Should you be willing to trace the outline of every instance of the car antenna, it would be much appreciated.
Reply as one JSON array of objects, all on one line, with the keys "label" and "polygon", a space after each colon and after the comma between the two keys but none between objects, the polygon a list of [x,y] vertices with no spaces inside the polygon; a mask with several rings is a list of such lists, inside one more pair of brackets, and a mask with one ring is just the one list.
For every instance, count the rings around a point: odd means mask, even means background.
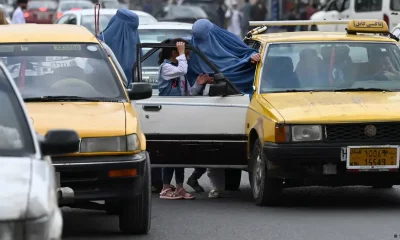
[{"label": "car antenna", "polygon": [[101,5],[98,3],[96,3],[94,9],[95,25],[95,36],[98,37],[99,31],[99,26],[100,11]]}]

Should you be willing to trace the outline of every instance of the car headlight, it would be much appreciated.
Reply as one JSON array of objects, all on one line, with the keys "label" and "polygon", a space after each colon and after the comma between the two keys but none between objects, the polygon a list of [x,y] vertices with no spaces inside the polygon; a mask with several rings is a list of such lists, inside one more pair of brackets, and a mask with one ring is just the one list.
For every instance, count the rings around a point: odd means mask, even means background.
[{"label": "car headlight", "polygon": [[321,125],[296,125],[291,127],[292,129],[292,140],[293,142],[310,141],[321,141],[323,138],[323,129]]},{"label": "car headlight", "polygon": [[140,145],[138,137],[136,134],[132,134],[125,136],[109,137],[87,138],[82,138],[80,146],[80,153],[97,152],[125,152],[136,151],[140,149]]}]

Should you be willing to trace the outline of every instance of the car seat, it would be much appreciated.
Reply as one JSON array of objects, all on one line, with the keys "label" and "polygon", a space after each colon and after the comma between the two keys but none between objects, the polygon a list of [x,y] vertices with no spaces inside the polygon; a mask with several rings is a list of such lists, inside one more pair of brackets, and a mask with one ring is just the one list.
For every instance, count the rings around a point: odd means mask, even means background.
[{"label": "car seat", "polygon": [[267,85],[272,88],[298,88],[299,84],[296,76],[293,71],[294,70],[292,59],[289,57],[273,56],[275,57],[268,57],[266,61],[266,67],[264,71],[263,78],[263,82]]}]

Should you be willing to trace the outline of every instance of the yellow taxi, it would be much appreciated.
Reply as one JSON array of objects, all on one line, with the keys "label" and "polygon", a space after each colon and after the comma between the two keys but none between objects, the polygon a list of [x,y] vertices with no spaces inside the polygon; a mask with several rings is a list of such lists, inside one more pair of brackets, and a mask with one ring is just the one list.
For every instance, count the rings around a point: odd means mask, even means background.
[{"label": "yellow taxi", "polygon": [[[8,68],[25,101],[32,124],[38,134],[44,134],[50,129],[73,129],[78,132],[80,139],[80,148],[78,153],[52,157],[53,163],[57,172],[59,201],[59,205],[82,208],[97,208],[119,215],[119,225],[122,232],[134,234],[144,234],[149,231],[151,220],[151,169],[149,156],[146,150],[146,139],[140,127],[136,111],[130,101],[151,97],[152,91],[150,84],[135,83],[130,90],[126,90],[127,83],[119,65],[111,56],[110,52],[85,27],[72,25],[53,25],[20,24],[16,25],[0,26],[0,59]],[[91,202],[105,200],[104,205]]]},{"label": "yellow taxi", "polygon": [[[254,92],[246,117],[246,133],[248,137],[248,151],[250,179],[254,199],[257,205],[275,205],[280,203],[283,188],[306,186],[334,186],[357,185],[371,186],[377,188],[388,188],[400,183],[399,163],[400,125],[400,49],[395,37],[390,33],[387,24],[380,20],[329,21],[262,22],[249,22],[253,26],[259,26],[244,40],[248,45],[260,50],[262,61],[258,64],[255,77]],[[311,25],[316,24],[347,24],[346,32],[289,32],[264,34],[260,32],[270,26]]]}]

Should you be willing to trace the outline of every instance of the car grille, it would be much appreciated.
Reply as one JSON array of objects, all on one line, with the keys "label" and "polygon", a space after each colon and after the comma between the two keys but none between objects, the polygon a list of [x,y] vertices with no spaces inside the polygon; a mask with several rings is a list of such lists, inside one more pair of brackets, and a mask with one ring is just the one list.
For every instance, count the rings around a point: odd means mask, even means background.
[{"label": "car grille", "polygon": [[[367,123],[363,124],[338,124],[326,125],[326,141],[329,142],[383,142],[381,141],[387,142],[400,141],[400,123]],[[365,127],[369,125],[373,125],[376,129],[376,135],[371,137],[365,134]]]}]

